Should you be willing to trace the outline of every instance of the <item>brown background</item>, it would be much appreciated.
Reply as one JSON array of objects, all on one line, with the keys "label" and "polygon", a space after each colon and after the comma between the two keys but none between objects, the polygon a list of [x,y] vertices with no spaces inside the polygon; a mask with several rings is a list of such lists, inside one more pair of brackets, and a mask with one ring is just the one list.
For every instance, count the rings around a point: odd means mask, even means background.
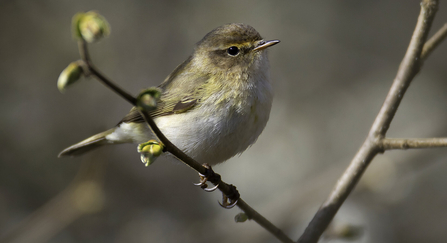
[{"label": "brown background", "polygon": [[[411,36],[419,10],[419,2],[415,0],[375,1],[150,1],[137,0],[123,1],[14,1],[2,0],[0,7],[0,241],[7,242],[18,237],[31,237],[32,242],[278,242],[253,222],[235,224],[233,218],[240,210],[224,210],[218,206],[219,192],[205,193],[191,184],[199,179],[194,172],[182,164],[163,159],[146,169],[140,161],[134,145],[107,147],[77,159],[56,159],[60,150],[93,134],[115,125],[130,108],[127,103],[94,80],[83,80],[63,95],[56,89],[56,79],[68,63],[79,58],[76,44],[71,38],[70,19],[76,12],[94,9],[103,14],[113,27],[111,37],[91,47],[93,60],[106,74],[131,93],[136,94],[143,88],[157,85],[190,54],[195,43],[216,26],[231,22],[242,22],[252,25],[267,39],[281,39],[281,43],[270,50],[271,74],[275,91],[275,98],[270,121],[256,144],[242,155],[214,168],[225,180],[236,185],[246,201],[296,240],[364,139],[386,95]],[[376,157],[362,180],[336,217],[335,224],[350,224],[362,227],[363,235],[357,242],[444,242],[447,237],[447,148],[430,150],[394,151]],[[429,58],[407,93],[388,134],[392,137],[447,137],[447,43],[443,43]],[[92,200],[81,213],[69,206],[91,187],[79,187],[74,197],[63,193],[77,175],[82,178],[99,165],[99,185],[85,200]],[[441,0],[441,6],[433,27],[434,31],[447,21],[447,4]]]}]

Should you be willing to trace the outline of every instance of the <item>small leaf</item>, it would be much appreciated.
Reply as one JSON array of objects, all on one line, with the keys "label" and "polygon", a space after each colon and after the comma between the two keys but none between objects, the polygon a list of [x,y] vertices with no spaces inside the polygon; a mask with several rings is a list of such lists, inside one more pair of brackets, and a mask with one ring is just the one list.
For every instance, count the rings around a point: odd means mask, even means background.
[{"label": "small leaf", "polygon": [[70,63],[61,73],[59,76],[57,84],[58,88],[62,93],[65,92],[66,88],[71,85],[73,84],[81,78],[83,74],[83,67],[82,69],[83,62],[79,60],[78,61]]}]

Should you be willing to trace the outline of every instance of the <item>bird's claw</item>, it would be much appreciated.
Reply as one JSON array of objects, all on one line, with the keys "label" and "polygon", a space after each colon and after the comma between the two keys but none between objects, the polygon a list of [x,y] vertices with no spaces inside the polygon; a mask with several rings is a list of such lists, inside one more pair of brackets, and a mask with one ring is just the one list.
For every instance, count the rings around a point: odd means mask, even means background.
[{"label": "bird's claw", "polygon": [[200,179],[199,183],[192,183],[196,186],[200,186],[201,187],[205,185],[206,185],[207,178],[201,174],[199,172]]},{"label": "bird's claw", "polygon": [[211,188],[206,188],[208,187],[205,188],[201,188],[205,191],[208,192],[212,192],[216,190],[218,188],[219,184],[215,185],[215,186]]},{"label": "bird's claw", "polygon": [[[210,192],[214,191],[218,188],[221,181],[221,178],[219,174],[215,173],[212,169],[210,165],[205,163],[203,166],[206,170],[204,174],[199,173],[200,179],[199,183],[194,183],[194,185],[199,186],[206,192]],[[222,203],[218,202],[220,206],[224,208],[229,209],[233,208],[238,202],[240,195],[235,186],[233,185],[229,185],[230,187],[230,192],[227,196],[226,194],[222,193]],[[207,183],[208,181],[215,185],[214,187],[210,188],[208,188],[208,184]]]},{"label": "bird's claw", "polygon": [[231,193],[228,195],[224,195],[226,194],[222,193],[222,203],[218,202],[220,206],[226,209],[230,209],[234,207],[237,204],[240,197],[240,195],[235,186],[234,185],[230,185],[230,187]]},{"label": "bird's claw", "polygon": [[[212,169],[210,165],[205,163],[205,164],[202,165],[206,168],[206,173],[204,174],[200,174],[199,172],[200,179],[199,183],[194,183],[194,185],[199,186],[204,190],[204,191],[209,192],[215,191],[218,187],[221,180],[221,179],[220,175],[215,173]],[[215,184],[215,186],[211,188],[208,188],[208,185],[205,183],[209,181],[214,184]]]},{"label": "bird's claw", "polygon": [[200,179],[199,183],[194,183],[195,186],[200,186],[204,191],[209,192],[215,191],[218,188],[219,184],[219,183],[213,187],[212,188],[208,188],[208,184],[205,183],[208,181],[207,177],[206,177],[201,174],[199,174],[200,178]]}]

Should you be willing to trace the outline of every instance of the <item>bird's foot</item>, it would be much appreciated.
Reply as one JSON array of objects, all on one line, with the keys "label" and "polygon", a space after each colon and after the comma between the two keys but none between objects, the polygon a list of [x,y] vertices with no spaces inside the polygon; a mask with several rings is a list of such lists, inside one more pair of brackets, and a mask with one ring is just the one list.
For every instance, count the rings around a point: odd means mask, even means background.
[{"label": "bird's foot", "polygon": [[[206,170],[204,175],[199,173],[200,179],[199,183],[195,183],[194,185],[199,186],[204,190],[208,192],[210,192],[214,191],[218,188],[221,181],[221,176],[213,171],[210,165],[205,163],[203,166]],[[239,193],[234,185],[229,185],[230,191],[231,192],[227,195],[223,193],[222,194],[222,204],[220,201],[219,204],[224,208],[229,209],[234,207],[237,203],[240,197]],[[215,185],[211,188],[208,188],[208,186],[207,182],[210,182]]]},{"label": "bird's foot", "polygon": [[[206,163],[202,165],[204,166],[206,170],[205,174],[203,174],[199,173],[200,179],[199,183],[194,183],[194,185],[199,186],[204,190],[208,192],[210,192],[214,191],[218,188],[219,184],[221,181],[221,176],[213,171],[211,166],[208,164]],[[207,183],[208,181],[215,185],[211,188],[208,188],[208,184]]]}]

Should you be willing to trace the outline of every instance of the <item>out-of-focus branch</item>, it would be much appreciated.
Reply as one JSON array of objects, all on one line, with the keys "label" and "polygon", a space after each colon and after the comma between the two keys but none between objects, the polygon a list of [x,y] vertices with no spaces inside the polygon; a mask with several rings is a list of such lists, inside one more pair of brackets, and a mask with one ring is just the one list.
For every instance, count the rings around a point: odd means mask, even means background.
[{"label": "out-of-focus branch", "polygon": [[447,36],[447,23],[446,23],[426,42],[422,51],[421,57],[422,59],[426,59],[431,53]]},{"label": "out-of-focus branch", "polygon": [[[145,120],[151,130],[165,147],[165,151],[170,153],[178,159],[201,174],[205,175],[210,172],[209,170],[187,155],[166,138],[160,130],[148,112],[140,110],[140,114]],[[137,99],[116,85],[96,68],[91,61],[86,42],[85,40],[79,40],[79,49],[81,57],[85,64],[86,74],[91,75],[101,82],[106,86],[114,91],[130,103],[135,106],[137,105]],[[246,214],[248,218],[253,220],[256,222],[282,242],[288,243],[292,243],[293,241],[279,229],[255,210],[249,206],[246,202],[239,198],[236,205]],[[213,184],[218,185],[218,189],[225,195],[230,195],[233,191],[234,186],[228,184],[221,180],[215,181],[209,179]],[[219,174],[217,178],[221,178]]]},{"label": "out-of-focus branch", "polygon": [[[346,170],[338,181],[329,196],[319,209],[297,242],[316,243],[322,234],[328,226],[340,207],[356,185],[371,161],[377,154],[384,151],[382,144],[384,138],[392,120],[403,97],[412,80],[419,71],[424,59],[422,58],[421,54],[428,35],[428,33],[438,7],[438,0],[424,0],[421,4],[421,11],[412,37],[406,53],[401,63],[395,78],[388,94],[372,126],[366,139]],[[429,42],[424,52],[427,56],[431,51],[441,40],[432,43]],[[435,39],[443,39],[438,37]]]},{"label": "out-of-focus branch", "polygon": [[381,141],[382,145],[382,149],[385,150],[401,149],[406,150],[404,149],[425,148],[432,148],[447,147],[447,138],[393,138],[386,138]]},{"label": "out-of-focus branch", "polygon": [[95,213],[101,211],[103,207],[105,199],[103,188],[103,177],[105,164],[105,160],[98,158],[93,159],[90,157],[84,160],[76,177],[71,184],[63,191],[44,205],[35,211],[28,217],[21,222],[13,229],[8,233],[4,237],[0,238],[0,242],[5,243],[20,243],[25,242],[42,243],[47,242],[55,235],[67,226],[79,218],[85,215]]}]

